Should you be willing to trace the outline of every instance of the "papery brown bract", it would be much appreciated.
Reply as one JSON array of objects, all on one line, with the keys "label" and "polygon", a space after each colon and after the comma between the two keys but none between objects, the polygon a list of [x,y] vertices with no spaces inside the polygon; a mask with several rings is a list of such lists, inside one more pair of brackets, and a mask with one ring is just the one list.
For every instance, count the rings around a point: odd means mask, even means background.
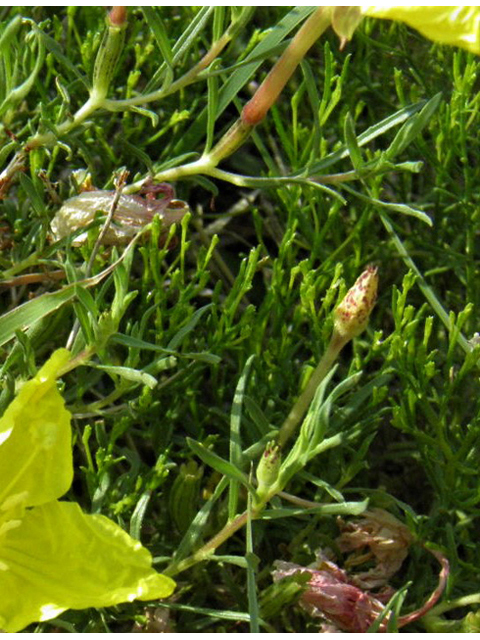
[{"label": "papery brown bract", "polygon": [[[125,244],[130,240],[158,215],[162,222],[162,227],[169,228],[172,224],[180,222],[189,210],[188,204],[181,200],[177,200],[168,196],[158,200],[139,196],[121,194],[111,222],[102,242],[107,245],[120,245]],[[51,225],[53,239],[57,241],[89,225],[94,221],[96,213],[100,211],[106,215],[109,211],[115,196],[115,191],[94,190],[84,192],[65,201],[63,205],[52,220]],[[73,244],[79,246],[87,240],[87,233],[82,233],[74,239]]]},{"label": "papery brown bract", "polygon": [[376,565],[367,571],[355,575],[354,579],[356,584],[363,588],[370,589],[385,586],[388,580],[396,573],[407,556],[409,548],[413,541],[413,536],[407,527],[392,515],[382,509],[374,508],[365,512],[360,520],[345,522],[339,519],[339,524],[342,531],[341,536],[336,540],[341,552],[355,552],[346,559],[346,567],[351,568],[369,561],[374,560]]}]

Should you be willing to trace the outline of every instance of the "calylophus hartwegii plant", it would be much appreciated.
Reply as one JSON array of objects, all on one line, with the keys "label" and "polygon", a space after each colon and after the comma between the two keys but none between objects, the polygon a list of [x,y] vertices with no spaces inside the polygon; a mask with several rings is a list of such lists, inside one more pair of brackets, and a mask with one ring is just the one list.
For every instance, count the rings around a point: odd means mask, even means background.
[{"label": "calylophus hartwegii plant", "polygon": [[[312,375],[305,389],[300,396],[281,427],[275,439],[268,443],[261,457],[256,471],[257,485],[252,507],[228,522],[220,532],[190,557],[173,564],[164,572],[168,575],[175,575],[193,565],[206,559],[233,534],[245,525],[249,518],[258,518],[269,501],[276,495],[281,492],[291,476],[292,462],[288,461],[286,468],[282,464],[282,450],[299,426],[306,413],[318,387],[330,371],[339,353],[346,344],[366,329],[376,299],[378,283],[377,267],[369,266],[357,280],[334,311],[334,327],[328,347]],[[296,457],[296,450],[303,447],[298,440],[289,455]]]},{"label": "calylophus hartwegii plant", "polygon": [[[68,351],[57,352],[24,391],[44,390],[54,401],[54,409],[62,418],[60,425],[53,424],[50,417],[43,422],[24,394],[11,404],[0,425],[0,453],[7,454],[17,440],[27,446],[28,451],[15,447],[17,458],[6,455],[3,512],[0,524],[1,570],[11,570],[12,583],[4,582],[5,596],[0,614],[0,625],[9,630],[18,630],[33,620],[48,620],[67,608],[111,605],[135,598],[153,598],[169,596],[175,586],[172,580],[154,571],[151,566],[151,557],[142,547],[101,516],[84,516],[75,504],[58,500],[70,487],[72,458],[69,416],[63,413],[63,401],[56,390],[55,381],[63,372],[83,362],[96,352],[94,347],[72,360]],[[404,20],[433,39],[458,45],[479,54],[478,18],[471,7],[458,8],[454,24],[450,20],[451,8],[428,7],[395,7],[393,12],[377,7],[320,7],[311,13],[242,111],[239,119],[215,145],[194,162],[160,171],[153,176],[154,181],[177,180],[187,176],[202,174],[239,185],[248,185],[248,179],[218,169],[218,164],[238,149],[267,114],[307,52],[328,27],[332,26],[342,41],[349,40],[362,17],[367,15]],[[378,281],[376,268],[368,267],[334,312],[334,329],[325,353],[283,424],[260,456],[250,508],[233,518],[208,542],[190,557],[171,564],[164,573],[171,576],[209,557],[217,548],[251,519],[259,518],[270,500],[282,492],[295,470],[304,465],[318,449],[307,455],[304,450],[304,426],[308,419],[308,411],[320,385],[326,381],[339,354],[346,344],[365,330],[375,300]],[[115,112],[156,101],[189,85],[219,54],[248,18],[250,8],[240,11],[227,30],[192,69],[165,89],[123,100],[115,100],[108,97],[123,47],[127,16],[125,7],[114,7],[107,15],[107,29],[96,59],[88,99],[78,110],[53,128],[32,133],[0,174],[0,196],[6,193],[13,180],[25,167],[30,152],[40,147],[53,147],[66,135],[80,127],[100,109]],[[45,549],[40,548],[38,561],[41,572],[31,567],[31,583],[27,591],[26,605],[21,609],[11,598],[16,592],[8,586],[25,579],[16,574],[12,558],[20,549],[39,549],[35,531],[40,518],[44,531],[52,531],[56,536],[43,539]],[[91,576],[85,577],[83,549],[91,549],[92,536],[86,540],[94,523],[97,529],[99,554],[106,568],[105,584]],[[76,570],[63,578],[70,588],[56,589],[63,556],[56,553],[56,548],[77,562]],[[103,544],[107,536],[120,538],[118,558],[109,555]],[[45,485],[38,485],[34,471],[37,461],[46,472]],[[75,514],[75,522],[70,518],[70,536],[59,536],[62,521]],[[130,193],[139,190],[147,181],[143,178],[117,192]],[[131,560],[131,574],[118,576],[117,565],[126,566],[125,557]],[[52,485],[62,464],[66,467],[60,487]],[[286,448],[299,429],[299,434],[289,452]],[[37,575],[43,576],[44,583],[38,590]],[[32,443],[20,434],[27,428]],[[53,461],[56,474],[47,473]],[[57,439],[47,430],[54,426]],[[115,213],[115,201],[111,209],[111,219]]]}]

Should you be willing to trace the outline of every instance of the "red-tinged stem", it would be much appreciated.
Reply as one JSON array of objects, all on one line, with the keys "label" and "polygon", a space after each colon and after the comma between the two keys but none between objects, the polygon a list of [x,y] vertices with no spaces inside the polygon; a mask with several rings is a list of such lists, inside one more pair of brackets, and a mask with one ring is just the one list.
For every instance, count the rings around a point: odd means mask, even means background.
[{"label": "red-tinged stem", "polygon": [[208,160],[211,168],[215,167],[219,162],[233,153],[247,140],[253,129],[265,116],[278,97],[300,62],[311,47],[331,23],[331,7],[321,7],[312,13],[299,30],[249,102],[244,106],[241,116],[232,126],[213,149],[205,156]]},{"label": "red-tinged stem", "polygon": [[442,568],[440,572],[438,586],[423,606],[409,614],[399,618],[398,625],[400,627],[404,626],[424,616],[438,601],[444,591],[449,573],[449,561],[442,553],[428,548],[428,552],[432,553],[441,565]]},{"label": "red-tinged stem", "polygon": [[311,47],[331,23],[331,7],[319,7],[304,23],[282,55],[269,73],[252,98],[244,107],[241,115],[242,121],[246,126],[254,126],[260,122],[277,99],[298,65]]}]

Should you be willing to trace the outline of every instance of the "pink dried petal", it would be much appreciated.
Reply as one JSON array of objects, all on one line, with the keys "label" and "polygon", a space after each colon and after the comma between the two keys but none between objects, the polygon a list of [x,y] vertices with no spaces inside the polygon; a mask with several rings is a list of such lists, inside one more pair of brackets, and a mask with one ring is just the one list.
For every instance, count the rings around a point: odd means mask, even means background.
[{"label": "pink dried petal", "polygon": [[344,631],[355,632],[365,632],[384,609],[384,605],[369,593],[348,582],[347,574],[332,562],[324,561],[322,570],[311,569],[290,563],[276,562],[277,569],[274,573],[274,581],[299,573],[308,573],[312,576],[300,599],[301,604],[313,615],[320,615],[332,624]]}]

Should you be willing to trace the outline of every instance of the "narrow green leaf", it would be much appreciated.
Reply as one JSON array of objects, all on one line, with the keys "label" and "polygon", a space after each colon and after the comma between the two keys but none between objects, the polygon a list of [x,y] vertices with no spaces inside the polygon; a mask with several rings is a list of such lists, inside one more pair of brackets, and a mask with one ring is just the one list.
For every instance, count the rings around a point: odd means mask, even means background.
[{"label": "narrow green leaf", "polygon": [[250,619],[250,633],[259,633],[260,628],[259,621],[259,609],[257,589],[257,570],[259,563],[259,558],[254,554],[253,549],[252,519],[251,516],[251,493],[248,501],[249,517],[246,526],[246,551],[245,558],[247,562],[247,567],[246,571],[247,579],[247,586],[248,608]]},{"label": "narrow green leaf", "polygon": [[142,6],[142,10],[144,14],[146,22],[152,31],[164,62],[165,63],[166,71],[163,86],[164,90],[168,88],[172,81],[174,76],[173,65],[173,54],[167,33],[157,7],[146,6]]},{"label": "narrow green leaf", "polygon": [[34,67],[27,78],[19,85],[9,91],[0,107],[0,116],[8,109],[13,107],[27,96],[33,86],[34,83],[43,64],[45,57],[45,53],[43,43],[38,39],[38,50],[36,53],[36,59]]},{"label": "narrow green leaf", "polygon": [[246,409],[250,417],[257,427],[261,433],[261,434],[265,434],[271,431],[271,426],[268,421],[268,420],[259,405],[252,398],[248,396],[244,396],[243,402]]},{"label": "narrow green leaf", "polygon": [[158,352],[167,355],[173,355],[180,358],[190,359],[211,364],[218,364],[221,360],[220,356],[206,352],[192,352],[180,353],[173,349],[164,348],[137,338],[123,334],[117,333],[111,337],[111,340],[119,344],[132,348],[149,350]]},{"label": "narrow green leaf", "polygon": [[167,349],[175,350],[183,341],[188,334],[194,330],[197,324],[208,309],[210,309],[212,305],[208,304],[194,312],[194,313],[187,323],[179,330],[168,344]]},{"label": "narrow green leaf", "polygon": [[4,48],[7,47],[12,39],[16,34],[21,26],[24,19],[20,16],[16,16],[6,25],[0,37],[0,52],[4,54]]},{"label": "narrow green leaf", "polygon": [[[208,93],[207,102],[207,110],[206,137],[204,153],[208,153],[213,146],[214,134],[219,92],[218,84],[219,84],[217,76],[210,76],[207,80]],[[213,63],[210,67],[215,68],[218,64]]]},{"label": "narrow green leaf", "polygon": [[249,623],[249,614],[241,612],[227,610],[203,608],[196,605],[186,605],[171,603],[163,604],[161,601],[155,604],[161,607],[165,607],[169,609],[174,610],[190,612],[198,616],[207,616],[221,620],[228,620],[239,621]]},{"label": "narrow green leaf", "polygon": [[364,164],[362,155],[355,132],[355,125],[350,112],[345,116],[344,129],[344,134],[349,154],[355,170],[360,172]]},{"label": "narrow green leaf", "polygon": [[269,520],[294,516],[301,516],[310,514],[314,514],[326,516],[339,515],[359,515],[363,513],[368,506],[368,499],[358,502],[347,502],[335,504],[326,504],[311,508],[282,508],[265,510],[261,515],[261,519]]},{"label": "narrow green leaf", "polygon": [[32,27],[45,46],[52,54],[60,64],[62,66],[69,71],[86,87],[88,87],[88,82],[85,76],[80,73],[76,65],[63,53],[62,49],[58,43],[44,32],[36,25],[32,22]]},{"label": "narrow green leaf", "polygon": [[190,525],[188,529],[177,548],[174,554],[174,563],[178,562],[187,557],[200,538],[202,537],[208,518],[214,506],[228,486],[228,479],[224,476],[217,485],[212,495],[201,508]]},{"label": "narrow green leaf", "polygon": [[37,186],[27,174],[21,173],[19,175],[19,180],[22,187],[27,194],[29,198],[33,208],[39,216],[43,215],[45,211],[45,205],[42,198],[41,194],[39,194]]},{"label": "narrow green leaf", "polygon": [[247,478],[246,475],[227,461],[208,449],[202,444],[196,441],[191,438],[187,438],[187,444],[198,457],[206,464],[228,478],[236,480],[246,487],[252,492],[254,491],[253,487]]},{"label": "narrow green leaf", "polygon": [[[172,50],[173,54],[173,64],[177,64],[182,60],[183,56],[187,54],[190,48],[196,43],[203,32],[210,16],[213,11],[213,7],[205,6],[200,8],[189,24],[185,28],[178,39],[173,46]],[[157,89],[165,72],[166,64],[161,64],[158,70],[147,84],[145,89],[145,93],[149,93]]]},{"label": "narrow green leaf", "polygon": [[263,62],[265,57],[269,54],[271,48],[279,44],[302,22],[315,10],[315,7],[295,7],[276,24],[275,29],[269,30],[265,36],[247,57],[247,61],[251,59],[256,59],[255,62],[244,66],[233,73],[225,84],[220,94],[217,114],[217,118],[238,94],[241,89],[249,80]]},{"label": "narrow green leaf", "polygon": [[90,322],[94,321],[98,318],[99,313],[96,302],[93,297],[86,288],[77,285],[77,289],[76,293],[79,303],[83,305],[90,317]]},{"label": "narrow green leaf", "polygon": [[387,158],[391,160],[405,149],[418,136],[428,123],[435,112],[438,108],[442,99],[442,93],[438,93],[425,104],[420,112],[408,119],[398,132],[393,141],[385,153]]},{"label": "narrow green leaf", "polygon": [[[230,420],[230,449],[229,454],[230,464],[237,469],[241,468],[242,460],[241,429],[242,408],[245,391],[249,373],[255,357],[253,354],[248,359],[237,384],[232,405]],[[231,479],[230,483],[229,502],[228,510],[229,514],[229,518],[233,518],[236,514],[238,510],[238,498],[239,488],[237,479]]]},{"label": "narrow green leaf", "polygon": [[360,192],[345,184],[341,187],[349,193],[356,196],[357,198],[374,206],[384,209],[398,212],[402,214],[417,218],[426,224],[431,227],[433,224],[429,216],[424,212],[402,203],[388,203]]},{"label": "narrow green leaf", "polygon": [[226,563],[230,564],[246,569],[248,565],[247,564],[247,560],[244,556],[226,555],[213,555],[209,557],[209,562]]},{"label": "narrow green leaf", "polygon": [[51,293],[46,293],[23,304],[0,316],[0,347],[13,338],[17,330],[24,330],[62,306],[66,303],[73,300],[77,296],[78,287],[90,287],[95,285],[102,281],[108,274],[112,272],[121,261],[126,252],[132,249],[134,242],[130,246],[120,258],[99,274],[85,280],[69,284],[58,291]]},{"label": "narrow green leaf", "polygon": [[[426,299],[450,333],[453,331],[453,326],[449,315],[441,304],[432,288],[427,283],[425,279],[405,248],[399,237],[395,232],[392,223],[386,215],[382,213],[381,218],[384,225],[400,255],[407,267],[413,271],[418,276],[418,285]],[[472,347],[469,342],[461,332],[458,332],[457,341],[466,354],[471,353]]]},{"label": "narrow green leaf", "polygon": [[145,515],[147,507],[151,497],[151,491],[147,491],[142,494],[136,505],[130,521],[130,530],[129,532],[131,537],[137,540],[140,540],[141,535],[141,529],[142,525]]},{"label": "narrow green leaf", "polygon": [[[358,136],[357,140],[360,147],[362,147],[401,124],[420,110],[425,106],[425,100],[420,102],[410,105],[399,110],[378,123],[370,127]],[[348,147],[344,145],[334,152],[329,154],[319,162],[312,165],[309,169],[309,174],[319,173],[323,172],[328,168],[349,155]],[[293,174],[296,175],[300,177],[300,174]]]},{"label": "narrow green leaf", "polygon": [[168,67],[171,69],[173,68],[173,53],[171,49],[169,40],[162,20],[157,7],[147,6],[142,6],[141,9],[144,14],[146,23],[152,31],[163,58]]}]

